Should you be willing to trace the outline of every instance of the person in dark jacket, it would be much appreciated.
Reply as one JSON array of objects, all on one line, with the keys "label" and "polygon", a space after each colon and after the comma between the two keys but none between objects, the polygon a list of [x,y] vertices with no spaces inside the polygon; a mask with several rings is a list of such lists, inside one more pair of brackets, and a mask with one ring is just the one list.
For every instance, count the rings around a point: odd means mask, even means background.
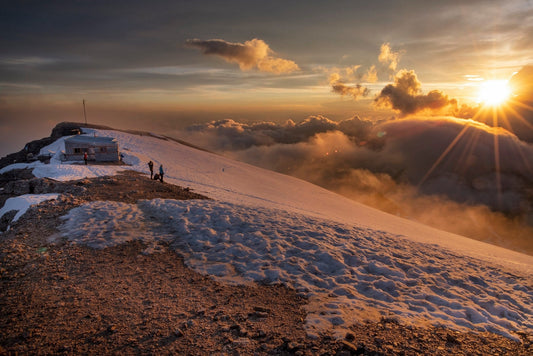
[{"label": "person in dark jacket", "polygon": [[161,182],[163,182],[163,178],[164,174],[163,165],[161,164],[159,168],[159,174],[160,178],[159,176]]},{"label": "person in dark jacket", "polygon": [[151,160],[148,162],[148,166],[150,170],[150,179],[153,179],[153,167],[154,165],[152,161]]}]

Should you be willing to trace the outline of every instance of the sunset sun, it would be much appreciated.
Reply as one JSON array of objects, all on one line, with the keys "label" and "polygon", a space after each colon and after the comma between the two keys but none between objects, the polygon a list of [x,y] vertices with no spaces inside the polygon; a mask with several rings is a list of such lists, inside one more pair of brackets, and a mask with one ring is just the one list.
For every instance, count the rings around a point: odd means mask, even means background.
[{"label": "sunset sun", "polygon": [[481,83],[479,89],[478,96],[478,100],[486,105],[493,106],[498,106],[504,104],[509,98],[511,94],[511,91],[506,80],[489,80]]}]

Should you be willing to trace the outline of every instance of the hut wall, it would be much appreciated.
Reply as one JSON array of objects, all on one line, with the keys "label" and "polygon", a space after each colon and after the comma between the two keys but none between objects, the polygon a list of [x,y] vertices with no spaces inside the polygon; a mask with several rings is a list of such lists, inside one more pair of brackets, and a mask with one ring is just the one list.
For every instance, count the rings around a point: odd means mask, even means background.
[{"label": "hut wall", "polygon": [[118,145],[115,143],[97,143],[93,144],[80,142],[70,142],[65,139],[65,159],[69,161],[83,161],[85,152],[88,154],[88,160],[93,161],[108,162],[119,161]]}]

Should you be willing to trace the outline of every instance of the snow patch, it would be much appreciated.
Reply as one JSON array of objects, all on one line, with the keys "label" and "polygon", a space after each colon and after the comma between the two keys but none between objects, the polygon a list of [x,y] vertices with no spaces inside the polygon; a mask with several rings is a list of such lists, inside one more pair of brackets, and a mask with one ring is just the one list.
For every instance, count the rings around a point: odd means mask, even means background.
[{"label": "snow patch", "polygon": [[287,211],[265,208],[250,209],[246,206],[214,201],[184,201],[155,199],[140,202],[136,205],[112,202],[95,202],[73,209],[65,218],[65,222],[59,229],[72,241],[98,248],[115,245],[134,239],[142,240],[150,246],[156,246],[158,241],[164,241],[184,257],[189,266],[202,273],[235,283],[246,283],[252,281],[271,283],[283,283],[294,288],[311,299],[306,324],[309,334],[314,336],[331,328],[342,336],[345,327],[370,315],[391,317],[395,316],[408,323],[428,323],[452,327],[495,332],[515,339],[511,331],[533,329],[533,312],[531,306],[533,295],[530,276],[513,274],[503,271],[499,267],[428,244],[411,241],[400,236],[367,228],[353,226]]},{"label": "snow patch", "polygon": [[16,210],[17,212],[12,221],[12,222],[16,222],[31,206],[36,205],[42,202],[49,200],[58,199],[59,194],[50,193],[48,194],[28,194],[10,198],[7,199],[4,205],[0,210],[0,218],[5,214],[10,211]]},{"label": "snow patch", "polygon": [[170,238],[166,236],[152,232],[154,229],[152,216],[146,215],[135,205],[118,202],[106,201],[96,201],[71,209],[68,214],[62,217],[64,222],[59,229],[62,233],[62,236],[73,242],[89,246],[93,248],[100,249],[121,244],[130,241],[141,240],[148,245],[147,252],[155,252],[160,250],[159,241],[169,240]]}]

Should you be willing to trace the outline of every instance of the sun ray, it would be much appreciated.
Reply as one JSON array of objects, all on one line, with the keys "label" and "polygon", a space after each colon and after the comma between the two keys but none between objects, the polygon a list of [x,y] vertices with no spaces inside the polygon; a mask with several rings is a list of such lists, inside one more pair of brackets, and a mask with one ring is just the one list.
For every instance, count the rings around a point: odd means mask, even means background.
[{"label": "sun ray", "polygon": [[516,143],[516,147],[519,154],[525,166],[530,173],[531,174],[533,175],[533,160],[531,159],[528,160],[526,155],[524,151],[524,147],[517,144]]},{"label": "sun ray", "polygon": [[432,173],[435,169],[448,154],[454,147],[464,134],[465,134],[469,127],[470,126],[466,125],[463,128],[450,144],[447,147],[435,162],[418,184],[419,188],[427,179]]},{"label": "sun ray", "polygon": [[[509,111],[518,119],[525,125],[533,131],[533,125],[525,119],[525,117],[517,111],[510,105],[508,105],[504,108]],[[513,101],[510,102],[514,105],[521,106],[530,110],[533,111],[533,107],[532,107],[528,105],[517,105],[522,103]]]},{"label": "sun ray", "polygon": [[[499,142],[499,137],[498,133],[493,135],[494,149],[494,157],[495,169],[496,179],[497,199],[498,205],[501,209],[502,205],[502,200],[501,177],[501,172]],[[494,127],[498,127],[498,117],[496,108],[493,108],[493,121]]]},{"label": "sun ray", "polygon": [[[527,127],[533,131],[533,125],[527,121],[525,117],[513,108],[512,104],[518,104],[521,102],[510,100],[510,104],[505,106],[501,113],[502,119],[506,121],[509,125],[509,132],[514,133],[511,122],[508,117],[507,113],[510,113],[513,117],[513,118],[518,120]],[[516,149],[521,158],[523,163],[529,172],[533,173],[533,167],[530,163],[530,160],[527,159],[523,150],[519,143],[515,143]],[[530,106],[526,105],[521,105],[524,107],[530,108],[533,110]]]},{"label": "sun ray", "polygon": [[461,154],[461,155],[457,161],[456,170],[460,172],[464,175],[469,167],[469,160],[476,147],[480,137],[481,133],[480,131],[474,130],[470,135],[470,137],[467,142],[466,146]]},{"label": "sun ray", "polygon": [[519,106],[526,109],[530,111],[533,111],[533,106],[526,104],[521,101],[513,99],[510,99],[510,103],[512,103],[514,105]]}]

